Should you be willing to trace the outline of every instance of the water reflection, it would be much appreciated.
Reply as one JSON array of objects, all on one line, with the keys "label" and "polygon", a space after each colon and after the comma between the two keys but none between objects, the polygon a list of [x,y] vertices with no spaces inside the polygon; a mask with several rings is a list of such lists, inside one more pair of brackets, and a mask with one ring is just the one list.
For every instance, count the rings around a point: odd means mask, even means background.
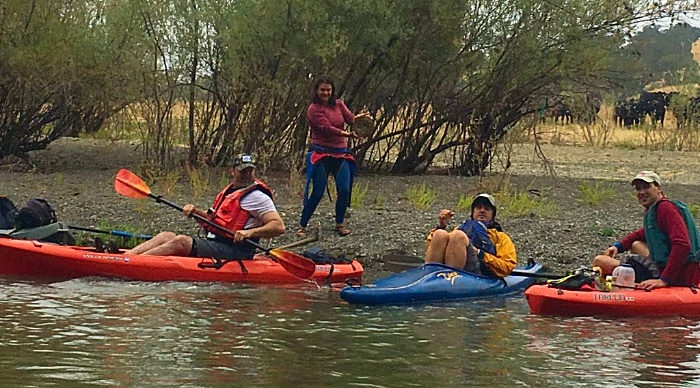
[{"label": "water reflection", "polygon": [[616,385],[624,381],[642,385],[662,386],[688,383],[697,377],[700,372],[698,361],[698,321],[679,317],[659,318],[632,318],[618,319],[537,317],[531,316],[527,318],[529,324],[522,334],[529,338],[528,348],[531,357],[551,366],[527,371],[554,383],[563,379],[581,383],[594,383],[602,385]]},{"label": "water reflection", "polygon": [[356,386],[405,386],[522,385],[526,386],[625,385],[672,385],[697,383],[700,375],[698,352],[700,332],[697,321],[683,318],[609,320],[594,318],[566,318],[530,316],[523,298],[483,300],[468,303],[406,307],[358,307],[341,303],[336,292],[327,288],[291,288],[181,283],[146,283],[83,279],[51,284],[0,280],[0,384],[16,386],[82,383],[129,386],[159,385]]}]

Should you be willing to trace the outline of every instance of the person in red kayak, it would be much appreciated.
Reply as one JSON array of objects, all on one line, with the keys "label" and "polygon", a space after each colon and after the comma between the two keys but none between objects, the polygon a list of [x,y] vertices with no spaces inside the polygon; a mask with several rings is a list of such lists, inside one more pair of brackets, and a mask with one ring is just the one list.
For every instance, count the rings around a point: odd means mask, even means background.
[{"label": "person in red kayak", "polygon": [[472,201],[470,217],[450,232],[446,230],[448,222],[455,213],[447,208],[440,211],[438,227],[431,230],[426,240],[425,263],[441,263],[479,275],[493,277],[503,277],[508,276],[517,264],[516,252],[515,247],[511,239],[502,229],[500,225],[495,219],[497,209],[495,200],[491,195],[483,193],[476,196]]},{"label": "person in red kayak", "polygon": [[128,254],[169,255],[216,258],[217,259],[247,259],[253,257],[255,249],[253,245],[245,242],[246,238],[258,242],[259,238],[269,238],[281,235],[285,232],[285,225],[277,211],[272,199],[272,192],[266,184],[255,178],[255,167],[253,155],[248,154],[239,154],[233,160],[233,165],[231,170],[232,182],[218,194],[211,208],[205,211],[190,204],[183,206],[183,213],[188,217],[196,214],[230,230],[233,234],[227,234],[202,222],[202,227],[207,233],[206,237],[202,238],[176,234],[168,231],[159,233],[151,239],[126,252]]},{"label": "person in red kayak", "polygon": [[[308,223],[324,194],[329,174],[334,176],[336,187],[335,220],[337,233],[342,236],[348,235],[350,231],[344,224],[345,213],[350,201],[354,178],[355,160],[348,148],[348,139],[354,138],[358,139],[362,138],[354,131],[344,129],[346,123],[352,127],[356,118],[369,115],[369,113],[362,113],[355,115],[350,111],[342,100],[337,98],[335,85],[331,77],[323,76],[316,80],[312,93],[312,101],[307,110],[307,119],[311,128],[311,140],[306,159],[306,181],[304,193],[304,202],[297,236],[304,237]],[[309,197],[309,186],[313,187]]]},{"label": "person in red kayak", "polygon": [[[670,200],[663,193],[659,176],[654,171],[642,171],[633,178],[631,183],[635,188],[637,200],[645,209],[643,227],[629,234],[619,241],[615,242],[600,255],[596,256],[593,261],[593,266],[600,267],[603,275],[610,275],[616,267],[622,264],[629,264],[635,271],[635,281],[639,283],[637,287],[649,290],[672,285],[698,285],[700,281],[700,237],[692,215],[684,203]],[[627,252],[616,259],[617,254]]]}]

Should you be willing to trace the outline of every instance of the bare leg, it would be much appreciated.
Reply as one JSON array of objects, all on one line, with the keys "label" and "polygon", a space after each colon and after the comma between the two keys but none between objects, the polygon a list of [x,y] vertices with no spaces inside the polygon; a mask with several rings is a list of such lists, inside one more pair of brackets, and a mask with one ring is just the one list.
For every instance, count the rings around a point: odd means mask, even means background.
[{"label": "bare leg", "polygon": [[148,240],[125,252],[125,254],[141,254],[145,252],[169,241],[176,237],[175,233],[165,231],[167,232],[161,232],[149,240]]},{"label": "bare leg", "polygon": [[189,255],[192,247],[192,243],[193,239],[189,236],[183,235],[177,235],[172,239],[164,243],[146,251],[142,254],[151,255],[172,255],[185,256]]},{"label": "bare leg", "polygon": [[469,243],[469,239],[465,233],[460,230],[455,230],[449,233],[449,240],[445,254],[445,264],[457,268],[462,269],[465,267],[467,256],[466,248]]},{"label": "bare leg", "polygon": [[612,257],[605,255],[599,255],[594,258],[593,263],[592,262],[593,267],[600,267],[601,269],[602,275],[611,275],[614,269],[615,268],[620,265],[620,261]]},{"label": "bare leg", "polygon": [[644,256],[648,256],[650,255],[650,251],[647,244],[641,241],[634,241],[630,249],[630,253],[639,255]]},{"label": "bare leg", "polygon": [[446,248],[448,244],[450,238],[448,232],[442,229],[438,229],[433,233],[432,240],[430,244],[426,250],[425,261],[427,263],[435,262],[436,263],[444,263],[445,253]]},{"label": "bare leg", "polygon": [[[616,267],[620,265],[620,261],[612,257],[605,255],[599,255],[594,258],[592,266],[596,267],[600,267],[603,275],[611,275],[613,271]],[[629,251],[630,253],[643,256],[649,256],[650,252],[647,244],[641,241],[635,241],[632,245]]]}]

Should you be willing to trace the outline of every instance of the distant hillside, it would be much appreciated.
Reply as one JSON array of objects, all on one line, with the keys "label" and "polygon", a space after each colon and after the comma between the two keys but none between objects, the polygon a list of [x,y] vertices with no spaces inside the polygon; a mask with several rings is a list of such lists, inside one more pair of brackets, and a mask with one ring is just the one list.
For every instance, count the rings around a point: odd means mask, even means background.
[{"label": "distant hillside", "polygon": [[677,24],[663,31],[655,27],[649,26],[634,36],[625,50],[630,54],[637,57],[648,82],[664,79],[673,83],[678,80],[678,74],[689,69],[697,70],[698,63],[694,59],[694,54],[691,54],[691,50],[700,37],[700,28],[696,28],[686,24]]}]

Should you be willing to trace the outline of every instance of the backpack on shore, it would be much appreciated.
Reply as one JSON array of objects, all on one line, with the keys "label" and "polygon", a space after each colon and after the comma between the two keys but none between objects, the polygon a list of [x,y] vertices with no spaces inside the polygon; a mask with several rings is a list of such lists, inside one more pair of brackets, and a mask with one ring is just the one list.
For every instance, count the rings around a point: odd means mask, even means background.
[{"label": "backpack on shore", "polygon": [[53,209],[49,203],[46,200],[38,198],[30,198],[22,209],[20,209],[16,217],[15,221],[17,229],[31,228],[48,225],[57,222],[57,218]]},{"label": "backpack on shore", "polygon": [[0,229],[12,229],[15,227],[16,219],[18,212],[19,212],[15,205],[9,198],[0,195]]}]

